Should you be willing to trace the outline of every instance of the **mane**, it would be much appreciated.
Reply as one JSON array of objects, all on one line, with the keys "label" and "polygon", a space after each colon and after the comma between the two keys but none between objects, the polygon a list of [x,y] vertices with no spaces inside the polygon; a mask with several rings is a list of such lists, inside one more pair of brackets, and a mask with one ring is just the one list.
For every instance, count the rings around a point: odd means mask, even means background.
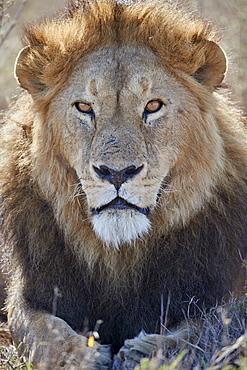
[{"label": "mane", "polygon": [[[150,2],[145,0],[130,2],[120,2],[112,0],[95,0],[85,1],[75,1],[64,11],[60,13],[54,18],[44,20],[37,24],[29,24],[25,27],[22,41],[24,46],[32,46],[32,52],[28,65],[39,78],[45,86],[51,86],[62,87],[67,80],[70,73],[77,60],[90,51],[106,46],[117,45],[134,45],[150,49],[159,56],[168,69],[180,69],[187,73],[193,74],[203,62],[204,54],[201,50],[203,46],[202,40],[212,40],[216,41],[218,37],[208,24],[182,10],[180,5],[179,10],[169,1],[162,1],[158,0]],[[35,57],[38,53],[40,62],[36,66]]]},{"label": "mane", "polygon": [[[10,127],[7,131],[11,138],[8,148],[9,155],[1,165],[9,169],[3,179],[3,195],[5,199],[4,222],[13,246],[15,241],[11,232],[18,224],[16,240],[25,240],[22,230],[33,229],[31,245],[32,265],[40,264],[45,255],[44,244],[40,237],[45,231],[52,235],[56,244],[58,229],[63,231],[59,237],[64,248],[72,251],[82,263],[86,260],[92,270],[96,265],[112,280],[124,279],[126,268],[134,275],[138,275],[137,267],[145,260],[151,248],[156,249],[159,238],[164,239],[181,227],[186,228],[192,220],[195,226],[204,213],[205,220],[210,213],[217,215],[225,213],[225,217],[229,222],[235,202],[241,200],[242,208],[246,209],[246,172],[245,139],[243,139],[243,120],[238,110],[223,96],[217,92],[210,97],[200,90],[200,87],[187,80],[184,73],[193,74],[202,63],[201,41],[218,39],[208,24],[180,10],[175,10],[171,1],[140,1],[128,3],[98,0],[78,1],[53,19],[46,19],[35,25],[30,24],[24,28],[23,46],[31,45],[28,63],[22,67],[30,69],[43,85],[35,98],[38,116],[34,110],[30,97],[25,93],[13,108],[10,120],[16,128]],[[197,189],[198,206],[192,196],[193,190],[178,181],[172,185],[180,191],[172,193],[161,192],[159,207],[152,220],[153,228],[149,235],[131,245],[124,245],[120,253],[102,245],[93,232],[85,205],[86,201],[75,172],[62,156],[59,144],[59,133],[52,132],[51,124],[54,113],[48,108],[52,97],[62,89],[76,64],[77,60],[90,51],[109,45],[132,45],[150,49],[157,55],[168,70],[179,78],[195,96],[207,123],[212,114],[220,132],[225,152],[220,154],[221,166],[217,170],[207,198],[211,200],[210,207],[203,210],[203,203],[199,202],[203,194]],[[190,237],[185,228],[184,244],[189,244]],[[26,240],[26,247],[16,253],[23,253],[23,260],[29,247]],[[199,174],[201,183],[206,180],[207,172]],[[238,214],[239,224],[244,218],[244,212],[240,210]],[[227,194],[228,209],[223,204],[224,192]],[[50,231],[46,221],[48,216],[54,230]],[[46,122],[34,128],[33,121]],[[196,230],[193,235],[199,235],[201,230]],[[50,254],[48,241],[46,252]],[[12,144],[15,135],[15,146]]]}]

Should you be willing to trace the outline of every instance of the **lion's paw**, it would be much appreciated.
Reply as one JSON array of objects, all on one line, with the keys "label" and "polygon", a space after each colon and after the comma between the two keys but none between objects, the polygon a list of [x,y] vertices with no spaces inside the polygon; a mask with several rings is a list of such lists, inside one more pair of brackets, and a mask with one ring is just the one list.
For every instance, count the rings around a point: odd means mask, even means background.
[{"label": "lion's paw", "polygon": [[71,366],[77,369],[108,369],[111,363],[110,348],[106,346],[101,345],[95,342],[94,348],[89,348],[86,343],[88,339],[80,335],[76,335],[67,339],[66,347],[67,347],[65,352],[66,356],[64,357],[63,362],[59,365],[64,369],[71,369]]},{"label": "lion's paw", "polygon": [[131,370],[135,368],[140,362],[142,358],[151,358],[156,355],[159,351],[162,355],[163,358],[170,357],[171,353],[175,353],[183,348],[189,336],[189,332],[186,328],[167,335],[149,334],[142,331],[138,336],[133,339],[126,340],[123,347],[120,350],[114,362],[113,370]]},{"label": "lion's paw", "polygon": [[[68,370],[66,369],[75,370],[86,370],[109,369],[111,362],[110,350],[109,347],[100,345],[97,342],[93,348],[87,347],[87,338],[81,335],[73,335],[62,341],[60,337],[57,343],[53,343],[53,346],[47,346],[43,347],[42,353],[42,357],[43,361],[39,362],[42,369],[49,369],[52,367],[53,370]],[[46,348],[46,351],[43,349]]]}]

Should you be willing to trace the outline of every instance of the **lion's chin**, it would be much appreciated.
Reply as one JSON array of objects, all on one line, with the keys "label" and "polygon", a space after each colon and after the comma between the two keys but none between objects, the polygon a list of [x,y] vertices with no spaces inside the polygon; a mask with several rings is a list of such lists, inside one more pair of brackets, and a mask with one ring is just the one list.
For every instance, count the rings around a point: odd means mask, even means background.
[{"label": "lion's chin", "polygon": [[150,222],[146,215],[139,212],[135,210],[129,209],[107,209],[93,216],[92,221],[94,230],[97,236],[108,246],[112,246],[119,250],[124,243],[133,243],[137,239],[148,232],[150,228]]}]

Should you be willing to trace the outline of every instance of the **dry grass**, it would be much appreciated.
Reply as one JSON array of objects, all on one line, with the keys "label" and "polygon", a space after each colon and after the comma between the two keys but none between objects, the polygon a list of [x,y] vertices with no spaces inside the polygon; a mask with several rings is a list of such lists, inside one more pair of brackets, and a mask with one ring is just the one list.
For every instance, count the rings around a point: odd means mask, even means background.
[{"label": "dry grass", "polygon": [[[159,369],[166,370],[170,369],[183,370],[219,370],[221,369],[228,370],[237,368],[243,370],[247,368],[247,332],[246,334],[247,307],[246,296],[240,301],[236,302],[217,308],[212,309],[209,313],[201,312],[201,316],[196,322],[191,319],[187,321],[190,337],[187,341],[183,340],[178,341],[177,347],[170,349],[164,348],[164,346],[159,346],[156,354],[151,360],[147,359],[141,360],[141,364],[135,370],[155,370]],[[120,362],[119,370],[127,370],[134,369],[134,364],[136,360],[136,354],[130,352]]]},{"label": "dry grass", "polygon": [[34,369],[33,367],[29,365],[27,361],[24,358],[24,354],[20,355],[18,355],[16,348],[12,345],[8,347],[6,346],[0,346],[0,370],[30,370]]},{"label": "dry grass", "polygon": [[[201,312],[201,317],[197,320],[196,324],[194,320],[188,320],[187,325],[189,329],[190,337],[187,341],[179,340],[177,347],[170,349],[157,343],[157,350],[152,359],[142,358],[142,354],[129,351],[125,351],[125,357],[119,356],[120,360],[114,363],[113,370],[173,370],[232,370],[236,369],[243,370],[247,370],[247,333],[245,333],[247,314],[247,305],[246,296],[241,300],[218,308],[214,308],[208,313]],[[24,355],[18,356],[17,352],[13,346],[2,346],[0,349],[0,370],[16,370],[21,369],[28,370],[33,369],[25,359]],[[71,369],[80,370],[72,364],[71,364]],[[141,364],[137,365],[137,358],[141,359]]]}]

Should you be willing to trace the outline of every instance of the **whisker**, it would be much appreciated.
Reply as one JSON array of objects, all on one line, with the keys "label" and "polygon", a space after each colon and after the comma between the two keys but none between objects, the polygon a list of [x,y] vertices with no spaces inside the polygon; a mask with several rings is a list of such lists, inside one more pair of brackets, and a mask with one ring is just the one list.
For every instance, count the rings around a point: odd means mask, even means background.
[{"label": "whisker", "polygon": [[78,182],[70,185],[70,187],[82,186],[81,185],[81,181],[80,180],[83,178],[78,178],[79,180]]},{"label": "whisker", "polygon": [[163,183],[162,185],[161,183],[160,190],[161,191],[167,193],[180,192],[181,190],[174,188],[173,185],[172,185],[168,183]]},{"label": "whisker", "polygon": [[91,220],[91,217],[89,215],[88,217],[81,220],[83,222],[90,220]]},{"label": "whisker", "polygon": [[81,196],[85,196],[85,193],[84,192],[80,193],[80,192],[75,194],[71,197],[75,198]]}]

